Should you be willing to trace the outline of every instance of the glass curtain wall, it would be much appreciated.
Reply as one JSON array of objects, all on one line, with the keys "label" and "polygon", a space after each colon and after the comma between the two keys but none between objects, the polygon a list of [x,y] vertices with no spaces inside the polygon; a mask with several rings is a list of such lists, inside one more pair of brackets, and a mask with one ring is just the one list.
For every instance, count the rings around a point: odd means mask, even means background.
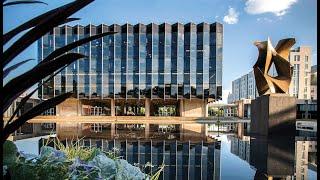
[{"label": "glass curtain wall", "polygon": [[210,24],[204,23],[199,24],[189,23],[185,25],[178,23],[172,25],[165,23],[159,25],[152,23],[147,25],[139,24],[134,25],[128,24],[121,25],[115,24],[109,26],[104,24],[97,26],[91,24],[86,26],[77,25],[72,27],[68,26],[57,27],[51,32],[42,37],[38,42],[38,46],[39,50],[38,55],[40,61],[50,54],[52,51],[73,42],[89,36],[104,32],[113,31],[118,33],[89,42],[70,51],[71,52],[78,52],[87,56],[74,62],[42,87],[39,90],[39,97],[44,98],[49,98],[66,92],[73,91],[77,93],[78,98],[93,99],[107,99],[111,98],[122,99],[142,99],[146,98],[159,99],[205,99],[209,98],[220,99],[222,95],[222,60],[223,28],[221,24],[217,23]]}]

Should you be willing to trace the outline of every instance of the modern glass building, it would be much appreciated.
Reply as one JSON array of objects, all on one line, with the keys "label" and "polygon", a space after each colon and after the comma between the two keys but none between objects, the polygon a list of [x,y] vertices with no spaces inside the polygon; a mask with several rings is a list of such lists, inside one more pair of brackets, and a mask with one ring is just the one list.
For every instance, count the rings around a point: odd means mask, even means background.
[{"label": "modern glass building", "polygon": [[45,99],[50,98],[65,92],[74,91],[79,99],[143,99],[147,98],[154,99],[210,99],[214,100],[221,99],[222,95],[222,62],[223,28],[222,24],[218,23],[209,24],[205,23],[196,24],[190,23],[184,25],[180,23],[172,24],[164,23],[160,25],[152,23],[147,25],[141,24],[132,25],[128,24],[121,25],[115,24],[109,26],[103,24],[96,26],[91,24],[86,26],[78,25],[72,27],[68,25],[56,28],[51,32],[42,37],[38,42],[39,62],[56,49],[80,39],[103,32],[114,31],[119,33],[98,39],[74,49],[72,51],[84,54],[88,58],[81,59],[70,65],[60,73],[39,89],[39,97]]},{"label": "modern glass building", "polygon": [[[92,148],[93,147],[100,148],[108,152],[112,152],[115,148],[119,150],[118,156],[126,160],[131,164],[136,164],[142,166],[149,164],[153,166],[144,168],[143,169],[144,173],[153,174],[157,172],[159,167],[164,163],[164,168],[159,177],[158,180],[171,179],[202,179],[219,180],[221,177],[221,169],[220,171],[221,164],[220,160],[221,152],[221,142],[193,142],[189,141],[183,142],[175,140],[129,140],[115,139],[111,140],[101,139],[84,139],[79,141],[80,144],[86,147]],[[76,143],[69,140],[61,140],[61,143],[65,144],[70,143]],[[39,143],[39,147],[46,143],[46,139],[41,139]],[[52,142],[48,146],[54,146]]]}]

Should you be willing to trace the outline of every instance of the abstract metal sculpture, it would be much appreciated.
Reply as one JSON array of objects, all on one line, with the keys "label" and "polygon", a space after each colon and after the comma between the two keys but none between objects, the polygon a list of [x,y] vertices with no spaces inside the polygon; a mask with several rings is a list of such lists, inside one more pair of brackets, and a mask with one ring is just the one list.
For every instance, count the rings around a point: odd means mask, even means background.
[{"label": "abstract metal sculpture", "polygon": [[[274,49],[268,37],[268,41],[257,41],[253,44],[259,49],[259,55],[257,61],[253,67],[257,89],[260,96],[265,94],[278,93],[288,93],[289,87],[292,77],[293,68],[288,60],[289,52],[290,54],[290,49],[295,43],[295,39],[293,38],[284,39],[280,40]],[[278,75],[274,77],[268,74],[272,64],[273,62]]]}]

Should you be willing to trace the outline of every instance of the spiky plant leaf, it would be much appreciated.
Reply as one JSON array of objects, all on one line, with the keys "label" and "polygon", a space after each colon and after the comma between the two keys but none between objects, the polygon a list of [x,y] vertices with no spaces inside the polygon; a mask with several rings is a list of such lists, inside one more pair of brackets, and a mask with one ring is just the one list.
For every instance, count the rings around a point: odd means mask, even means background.
[{"label": "spiky plant leaf", "polygon": [[22,0],[18,1],[14,1],[3,4],[4,8],[6,6],[18,5],[23,4],[44,4],[49,5],[46,3],[41,1],[31,0]]},{"label": "spiky plant leaf", "polygon": [[8,49],[4,51],[2,58],[3,62],[2,63],[3,68],[5,66],[14,58],[34,42],[41,38],[44,35],[50,31],[55,27],[65,21],[68,17],[84,7],[90,3],[94,1],[92,0],[77,0],[61,7],[56,9],[53,13],[49,15],[37,24],[36,26],[26,33],[11,45]]},{"label": "spiky plant leaf", "polygon": [[53,59],[58,56],[75,48],[82,45],[83,44],[87,43],[93,40],[98,39],[104,36],[110,35],[116,33],[114,32],[105,32],[100,34],[91,36],[74,42],[69,44],[54,51],[50,54],[44,59],[39,63],[44,63]]},{"label": "spiky plant leaf", "polygon": [[11,66],[5,69],[3,73],[3,78],[6,78],[9,73],[17,68],[23,64],[29,61],[33,60],[35,59],[28,59],[23,61],[22,61]]},{"label": "spiky plant leaf", "polygon": [[30,119],[31,119],[39,115],[46,110],[55,106],[61,103],[68,98],[70,98],[73,94],[72,92],[68,92],[68,93],[63,94],[47,100],[42,102],[31,109],[22,115],[10,124],[9,124],[5,127],[1,133],[1,143],[3,144],[5,141],[9,136],[9,135],[15,131]]},{"label": "spiky plant leaf", "polygon": [[3,99],[4,106],[3,107],[3,113],[4,113],[13,101],[15,99],[20,96],[23,92],[44,78],[53,73],[65,65],[69,65],[76,60],[85,57],[84,55],[77,53],[69,53],[60,56],[54,60],[39,64],[29,71],[11,80],[3,87],[3,91],[5,95]]},{"label": "spiky plant leaf", "polygon": [[[21,25],[14,29],[3,35],[3,44],[5,44],[15,36],[23,31],[33,27],[39,23],[45,18],[48,16],[46,12],[45,14],[39,16]],[[66,20],[61,22],[59,25],[74,21],[81,19],[79,18],[67,18]]]},{"label": "spiky plant leaf", "polygon": [[53,74],[48,77],[50,78],[48,78],[44,81],[38,84],[38,87],[36,88],[26,96],[22,98],[18,106],[13,113],[7,123],[8,125],[11,122],[18,113],[20,109],[24,106],[28,99],[30,99],[30,98],[38,89],[39,88],[44,84],[46,83],[52,78],[59,73],[65,68],[68,66],[63,66],[65,67],[60,68],[60,70],[59,70]]}]

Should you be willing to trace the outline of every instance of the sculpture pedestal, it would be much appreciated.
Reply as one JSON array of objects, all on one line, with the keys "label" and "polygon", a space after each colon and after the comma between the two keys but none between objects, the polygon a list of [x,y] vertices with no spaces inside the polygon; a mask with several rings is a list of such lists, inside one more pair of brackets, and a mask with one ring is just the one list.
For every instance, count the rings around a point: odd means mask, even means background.
[{"label": "sculpture pedestal", "polygon": [[274,179],[278,178],[285,179],[289,176],[294,176],[295,150],[295,140],[294,136],[290,137],[270,137],[256,136],[250,139],[250,165],[256,168],[255,179],[264,180]]},{"label": "sculpture pedestal", "polygon": [[295,136],[296,107],[296,98],[290,96],[286,94],[271,94],[267,95],[263,95],[257,98],[251,102],[252,109],[251,124],[251,133],[254,135],[270,136],[272,135]]}]

